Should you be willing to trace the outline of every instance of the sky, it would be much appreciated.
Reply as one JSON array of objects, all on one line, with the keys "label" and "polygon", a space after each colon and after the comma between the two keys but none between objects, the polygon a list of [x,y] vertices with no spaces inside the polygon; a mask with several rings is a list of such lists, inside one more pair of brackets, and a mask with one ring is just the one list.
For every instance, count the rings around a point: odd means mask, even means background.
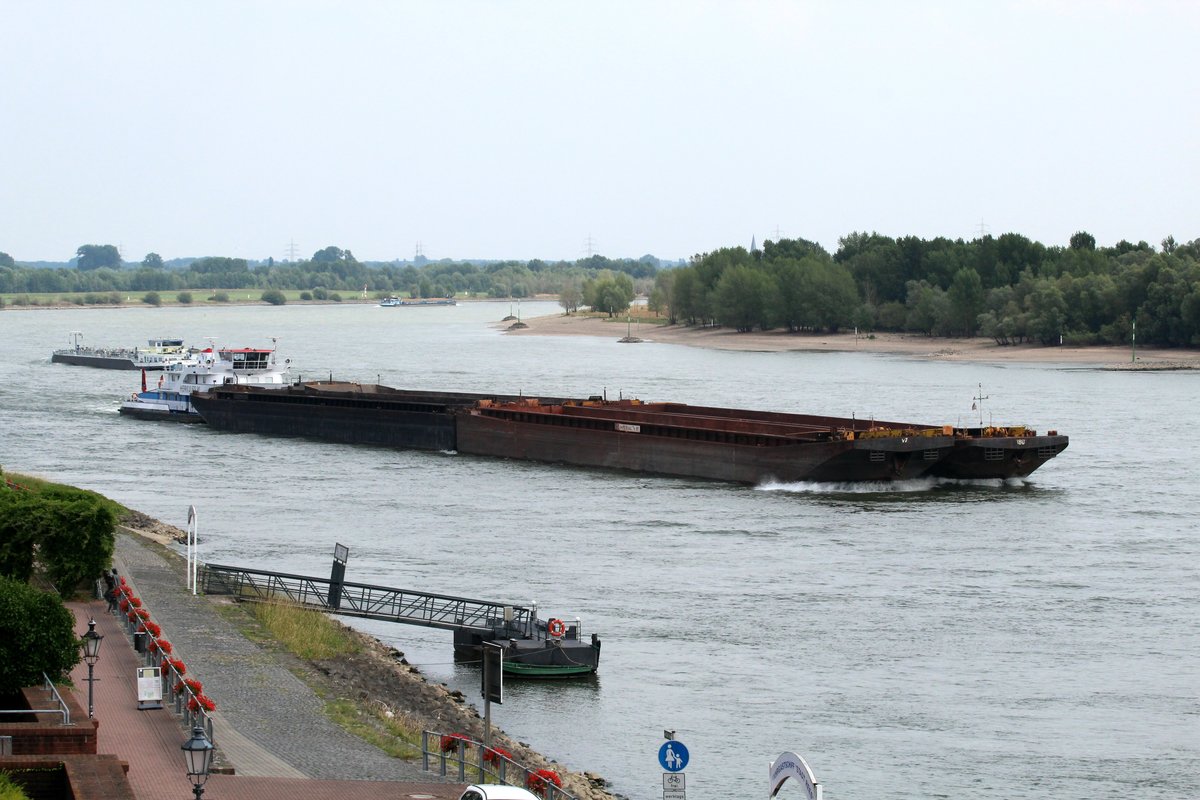
[{"label": "sky", "polygon": [[0,249],[19,261],[67,261],[82,244],[117,244],[125,260],[211,256],[305,258],[332,244],[366,260],[466,258],[572,260],[589,256],[676,259],[766,239],[806,238],[835,251],[840,237],[856,231],[965,239],[1016,232],[1049,245],[1065,245],[1075,231],[1086,230],[1100,243],[1199,239],[1200,135],[1200,3],[1162,0],[1033,0],[625,2],[212,0],[199,3],[0,1]]}]

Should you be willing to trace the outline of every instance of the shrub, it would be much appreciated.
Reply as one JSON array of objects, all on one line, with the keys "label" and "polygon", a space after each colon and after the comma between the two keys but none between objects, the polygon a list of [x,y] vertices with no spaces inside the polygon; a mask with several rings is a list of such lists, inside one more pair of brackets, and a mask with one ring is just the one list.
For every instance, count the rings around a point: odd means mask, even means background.
[{"label": "shrub", "polygon": [[220,303],[225,303],[229,302],[229,297],[228,293],[223,291],[219,291],[214,294],[209,300]]},{"label": "shrub", "polygon": [[334,302],[342,302],[342,298],[339,293],[334,292],[329,295],[329,299]]},{"label": "shrub", "polygon": [[146,293],[142,298],[141,302],[147,304],[158,307],[162,305],[162,299],[158,292],[151,291]]},{"label": "shrub", "polygon": [[181,292],[177,294],[176,300],[181,304],[191,304],[193,301],[193,295],[189,292]]},{"label": "shrub", "polygon": [[328,299],[328,293],[326,289],[322,287],[315,287],[312,293],[314,298],[317,300],[321,300],[323,301]]},{"label": "shrub", "polygon": [[108,501],[97,494],[69,487],[52,486],[37,492],[0,492],[0,574],[26,581],[32,573],[34,548],[49,580],[64,594],[69,593],[82,581],[100,575],[109,565],[114,551],[116,516]]},{"label": "shrub", "polygon": [[304,291],[300,293],[299,298],[302,301],[309,301],[313,300],[313,296],[311,292]]},{"label": "shrub", "polygon": [[40,684],[43,672],[53,679],[65,675],[80,659],[79,637],[73,629],[74,617],[54,594],[39,591],[20,581],[0,577],[0,695],[14,692],[23,687]]},{"label": "shrub", "polygon": [[282,291],[275,289],[271,289],[263,292],[260,299],[272,305],[282,305],[286,303],[286,298]]}]

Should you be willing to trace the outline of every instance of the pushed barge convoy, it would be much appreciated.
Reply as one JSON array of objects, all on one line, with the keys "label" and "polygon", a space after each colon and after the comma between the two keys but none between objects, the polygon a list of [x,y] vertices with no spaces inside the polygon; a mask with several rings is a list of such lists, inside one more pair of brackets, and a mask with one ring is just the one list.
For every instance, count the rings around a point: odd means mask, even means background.
[{"label": "pushed barge convoy", "polygon": [[1044,436],[1022,426],[967,428],[625,400],[546,398],[398,390],[383,386],[316,382],[265,390],[251,386],[217,386],[192,401],[211,427],[232,431],[310,437],[349,443],[433,450],[752,484],[807,481],[828,482],[896,481],[926,476],[959,479],[1024,478],[1067,447],[1069,438],[1051,430]]}]

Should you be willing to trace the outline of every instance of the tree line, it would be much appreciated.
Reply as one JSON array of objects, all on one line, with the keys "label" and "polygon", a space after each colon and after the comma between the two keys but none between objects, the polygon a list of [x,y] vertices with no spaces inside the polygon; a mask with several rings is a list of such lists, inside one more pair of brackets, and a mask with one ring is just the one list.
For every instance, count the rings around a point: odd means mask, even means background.
[{"label": "tree line", "polygon": [[148,253],[140,263],[124,264],[116,248],[110,245],[83,245],[77,251],[74,268],[22,267],[6,254],[0,252],[0,293],[76,293],[93,295],[98,303],[107,302],[108,293],[145,292],[213,291],[218,289],[299,290],[338,290],[357,294],[364,289],[373,295],[400,294],[423,298],[444,297],[467,293],[491,298],[528,297],[537,294],[559,294],[567,284],[579,285],[604,270],[643,282],[647,291],[660,263],[653,255],[635,259],[611,259],[597,255],[575,261],[498,261],[479,264],[467,261],[439,261],[420,264],[362,263],[351,252],[332,245],[318,251],[309,259],[293,262],[268,262],[253,264],[244,258],[210,257],[195,259],[182,268],[169,268],[157,253]]},{"label": "tree line", "polygon": [[1158,247],[1123,240],[1111,247],[1098,247],[1093,235],[1077,231],[1066,246],[1048,246],[1015,233],[973,239],[891,237],[860,231],[841,238],[834,253],[804,238],[767,241],[759,248],[730,247],[693,256],[684,267],[664,267],[656,258],[610,259],[598,255],[575,261],[499,261],[484,263],[448,260],[419,264],[361,263],[348,251],[331,245],[298,262],[252,264],[245,259],[222,257],[199,258],[180,268],[170,268],[153,252],[136,265],[125,265],[112,245],[80,246],[73,269],[26,268],[0,252],[0,293],[87,293],[105,303],[105,293],[231,289],[340,291],[439,297],[465,293],[496,298],[554,294],[568,313],[586,306],[613,316],[626,312],[635,294],[647,294],[650,308],[676,323],[729,326],[738,330],[836,331],[856,327],[860,332],[898,331],[943,337],[986,335],[1001,344],[1029,342],[1083,344],[1128,343],[1136,323],[1139,341],[1162,346],[1200,346],[1200,239],[1180,244],[1169,236]]},{"label": "tree line", "polygon": [[899,331],[944,337],[987,336],[1000,343],[1128,344],[1136,321],[1138,340],[1162,346],[1200,346],[1200,239],[1181,245],[1169,236],[1157,250],[1143,241],[1100,248],[1088,232],[1073,234],[1067,247],[1049,247],[1014,233],[968,240],[897,238],[859,232],[840,239],[838,250],[831,255],[818,244],[801,239],[764,242],[762,249],[726,248],[694,257],[686,267],[657,273],[649,305],[676,323],[730,326],[738,330],[838,331],[855,327],[861,332]]}]

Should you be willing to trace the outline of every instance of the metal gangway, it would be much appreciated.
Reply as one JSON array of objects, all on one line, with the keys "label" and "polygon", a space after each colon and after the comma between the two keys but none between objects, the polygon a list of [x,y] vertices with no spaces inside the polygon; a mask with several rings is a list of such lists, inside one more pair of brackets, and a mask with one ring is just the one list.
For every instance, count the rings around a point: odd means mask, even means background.
[{"label": "metal gangway", "polygon": [[205,564],[201,576],[201,588],[208,595],[230,595],[244,600],[287,602],[337,614],[501,637],[534,635],[536,628],[536,608],[530,607],[337,580],[338,570],[329,579],[214,564]]}]

